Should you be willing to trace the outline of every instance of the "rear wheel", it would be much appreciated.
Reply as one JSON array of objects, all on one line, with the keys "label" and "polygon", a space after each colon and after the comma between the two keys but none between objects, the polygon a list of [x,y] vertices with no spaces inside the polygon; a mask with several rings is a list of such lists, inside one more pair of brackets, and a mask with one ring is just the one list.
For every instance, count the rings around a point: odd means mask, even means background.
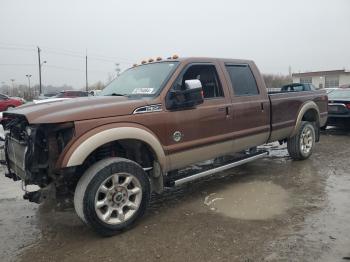
[{"label": "rear wheel", "polygon": [[287,143],[287,147],[289,154],[293,159],[298,160],[303,160],[308,158],[311,156],[315,142],[315,129],[313,125],[311,123],[307,122],[302,122],[299,130],[297,134],[294,136],[288,139]]},{"label": "rear wheel", "polygon": [[78,215],[84,222],[92,227],[98,233],[105,236],[111,236],[129,227],[144,214],[149,202],[150,196],[150,183],[148,178],[141,166],[134,162],[127,159],[119,158],[108,158],[100,161],[91,166],[80,179],[77,185],[74,198],[74,203],[75,209]]}]

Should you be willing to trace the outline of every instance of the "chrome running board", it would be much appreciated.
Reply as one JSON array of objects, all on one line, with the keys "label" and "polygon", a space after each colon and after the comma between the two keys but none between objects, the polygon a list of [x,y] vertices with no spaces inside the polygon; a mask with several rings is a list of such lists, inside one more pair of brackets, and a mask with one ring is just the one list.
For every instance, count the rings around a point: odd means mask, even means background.
[{"label": "chrome running board", "polygon": [[264,157],[268,155],[268,154],[267,150],[263,152],[259,153],[252,156],[248,156],[244,158],[237,161],[236,161],[211,169],[186,177],[175,180],[173,183],[174,186],[178,186],[183,184],[194,180],[212,175],[212,174],[227,170],[228,169],[247,163]]}]

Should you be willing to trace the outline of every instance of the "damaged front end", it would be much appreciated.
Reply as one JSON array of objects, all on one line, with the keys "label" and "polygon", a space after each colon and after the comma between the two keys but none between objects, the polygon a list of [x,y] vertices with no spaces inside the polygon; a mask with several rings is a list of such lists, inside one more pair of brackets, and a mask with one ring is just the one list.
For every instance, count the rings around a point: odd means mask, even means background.
[{"label": "damaged front end", "polygon": [[71,139],[74,134],[74,123],[70,122],[61,124],[29,124],[25,116],[16,114],[6,113],[5,118],[2,122],[5,132],[5,159],[7,167],[7,172],[6,176],[16,181],[21,179],[25,189],[27,185],[37,185],[42,189],[35,192],[26,192],[24,198],[30,201],[40,203],[42,199],[47,197],[42,195],[42,192],[56,181],[60,174],[60,170],[55,170],[55,165],[60,154]]}]

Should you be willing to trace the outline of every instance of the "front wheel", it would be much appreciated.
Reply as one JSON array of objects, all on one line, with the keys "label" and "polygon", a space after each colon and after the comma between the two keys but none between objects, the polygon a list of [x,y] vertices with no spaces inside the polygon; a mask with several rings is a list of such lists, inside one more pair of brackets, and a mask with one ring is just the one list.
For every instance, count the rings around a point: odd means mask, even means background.
[{"label": "front wheel", "polygon": [[134,162],[127,159],[119,158],[109,158],[97,162],[88,169],[79,180],[75,191],[74,200],[74,204],[76,212],[81,219],[98,233],[105,236],[111,236],[131,226],[138,219],[143,215],[148,205],[150,197],[150,183],[148,178],[141,166]]},{"label": "front wheel", "polygon": [[299,130],[297,134],[287,140],[287,147],[289,154],[293,159],[298,160],[304,160],[310,157],[312,153],[314,145],[315,145],[315,129],[313,125],[311,123],[307,122],[302,122]]}]

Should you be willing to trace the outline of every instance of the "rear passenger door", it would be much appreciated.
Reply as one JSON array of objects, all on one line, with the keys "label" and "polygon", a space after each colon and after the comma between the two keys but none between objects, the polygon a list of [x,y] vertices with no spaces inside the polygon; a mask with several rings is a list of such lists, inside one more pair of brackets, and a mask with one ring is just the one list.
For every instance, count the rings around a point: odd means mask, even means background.
[{"label": "rear passenger door", "polygon": [[224,63],[223,65],[228,84],[232,93],[232,104],[231,108],[232,112],[231,133],[234,140],[234,144],[235,150],[241,150],[262,144],[268,140],[270,128],[270,113],[269,100],[265,90],[259,90],[256,78],[259,77],[259,81],[261,81],[259,72],[256,67],[243,63]]}]

